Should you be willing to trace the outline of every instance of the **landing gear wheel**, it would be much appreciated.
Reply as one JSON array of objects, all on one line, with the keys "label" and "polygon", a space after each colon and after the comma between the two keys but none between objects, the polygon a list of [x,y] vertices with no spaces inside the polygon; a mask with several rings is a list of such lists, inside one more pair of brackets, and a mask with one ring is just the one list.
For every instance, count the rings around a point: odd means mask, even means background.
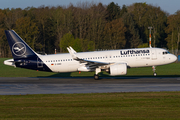
[{"label": "landing gear wheel", "polygon": [[153,72],[154,72],[153,75],[156,76],[157,76],[157,73],[154,71],[156,71],[155,66],[152,66]]},{"label": "landing gear wheel", "polygon": [[152,74],[155,76],[157,76],[157,73],[155,72]]},{"label": "landing gear wheel", "polygon": [[99,79],[99,75],[95,74],[94,75],[94,79],[97,80]]}]

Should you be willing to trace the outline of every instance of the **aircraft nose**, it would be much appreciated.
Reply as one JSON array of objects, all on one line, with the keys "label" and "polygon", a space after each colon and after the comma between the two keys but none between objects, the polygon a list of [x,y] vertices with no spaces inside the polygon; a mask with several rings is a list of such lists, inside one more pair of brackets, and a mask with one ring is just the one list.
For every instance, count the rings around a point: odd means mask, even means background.
[{"label": "aircraft nose", "polygon": [[171,58],[172,62],[175,62],[177,59],[178,58],[174,55],[173,54]]}]

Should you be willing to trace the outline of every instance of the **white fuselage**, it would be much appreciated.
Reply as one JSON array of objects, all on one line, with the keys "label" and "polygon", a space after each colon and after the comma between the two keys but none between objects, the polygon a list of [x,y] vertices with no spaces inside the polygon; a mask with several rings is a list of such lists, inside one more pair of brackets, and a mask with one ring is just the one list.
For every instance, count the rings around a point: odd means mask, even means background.
[{"label": "white fuselage", "polygon": [[[174,55],[169,53],[167,50],[159,48],[141,48],[137,49],[128,49],[116,50],[104,51],[84,52],[76,53],[77,56],[82,59],[90,61],[100,62],[113,64],[120,63],[126,63],[128,67],[142,67],[155,66],[168,64],[173,62],[177,60],[177,57]],[[75,60],[73,60],[72,56],[68,53],[67,54],[63,54],[43,55],[39,55],[39,57],[43,62],[45,64],[54,72],[66,72],[85,71],[89,71],[86,69],[80,69],[86,66],[85,65],[85,64]]]}]

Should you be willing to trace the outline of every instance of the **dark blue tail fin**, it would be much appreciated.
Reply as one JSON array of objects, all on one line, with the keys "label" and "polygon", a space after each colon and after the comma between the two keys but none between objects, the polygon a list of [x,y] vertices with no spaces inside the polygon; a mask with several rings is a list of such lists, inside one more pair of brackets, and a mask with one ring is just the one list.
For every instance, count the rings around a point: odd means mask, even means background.
[{"label": "dark blue tail fin", "polygon": [[27,58],[35,56],[37,56],[37,55],[25,41],[13,30],[5,30],[5,32],[10,48],[14,59]]}]

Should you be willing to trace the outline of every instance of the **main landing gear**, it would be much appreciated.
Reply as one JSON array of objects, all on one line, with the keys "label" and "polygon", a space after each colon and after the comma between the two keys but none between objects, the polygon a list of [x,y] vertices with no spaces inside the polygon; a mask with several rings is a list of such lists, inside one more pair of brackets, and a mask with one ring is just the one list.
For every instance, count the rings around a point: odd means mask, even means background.
[{"label": "main landing gear", "polygon": [[95,72],[94,77],[95,80],[99,80],[99,76],[98,73],[102,72],[101,71],[101,69],[100,68],[96,68]]},{"label": "main landing gear", "polygon": [[156,76],[157,76],[157,72],[156,74],[155,69],[156,71],[155,66],[152,66],[153,72],[154,72],[153,75]]},{"label": "main landing gear", "polygon": [[98,74],[94,74],[94,79],[97,80],[99,79],[99,75]]}]

